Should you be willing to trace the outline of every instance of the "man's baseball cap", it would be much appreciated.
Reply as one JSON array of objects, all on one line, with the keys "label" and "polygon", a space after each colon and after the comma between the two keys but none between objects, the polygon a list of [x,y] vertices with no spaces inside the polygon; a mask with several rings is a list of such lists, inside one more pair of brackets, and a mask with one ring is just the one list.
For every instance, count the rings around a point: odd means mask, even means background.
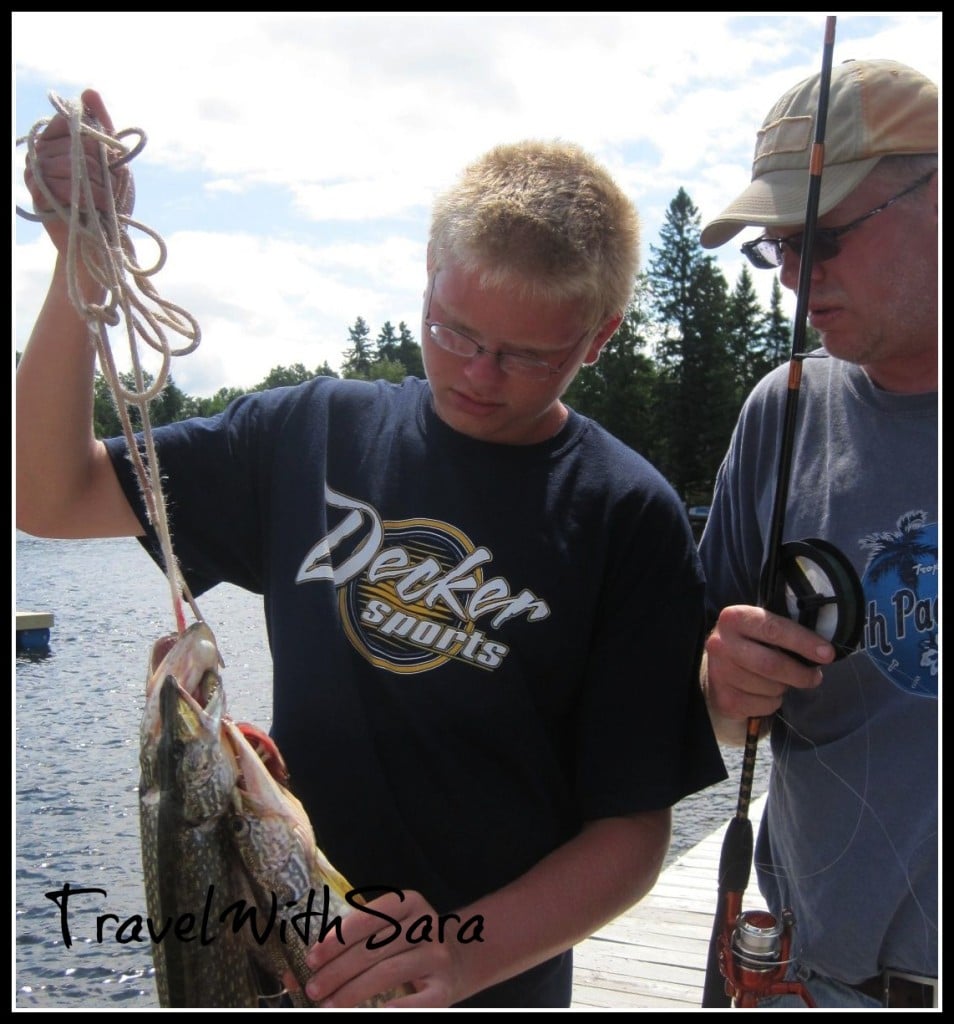
[{"label": "man's baseball cap", "polygon": [[[824,215],[856,188],[883,156],[938,152],[938,89],[935,83],[909,66],[890,60],[849,60],[832,68],[825,134],[818,216]],[[809,180],[809,162],[815,139],[815,119],[818,107],[820,74],[813,75],[786,92],[769,111],[757,136],[751,183],[722,213],[705,225],[701,233],[701,246],[712,249],[726,243],[747,225],[765,227],[802,224],[805,218]]]}]

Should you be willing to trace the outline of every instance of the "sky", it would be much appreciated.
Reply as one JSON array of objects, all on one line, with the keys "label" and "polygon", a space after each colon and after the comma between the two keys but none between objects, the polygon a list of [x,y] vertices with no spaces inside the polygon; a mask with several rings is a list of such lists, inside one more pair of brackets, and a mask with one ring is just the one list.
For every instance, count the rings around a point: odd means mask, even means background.
[{"label": "sky", "polygon": [[[202,328],[199,346],[171,362],[172,379],[189,396],[210,396],[223,387],[251,389],[277,365],[340,368],[352,324],[361,316],[375,339],[385,322],[405,322],[418,342],[431,200],[471,161],[498,143],[528,138],[559,138],[580,144],[600,159],[634,201],[640,214],[642,266],[649,266],[671,200],[684,187],[704,223],[719,213],[749,181],[756,130],[774,101],[791,86],[821,69],[826,16],[837,15],[833,59],[888,58],[903,61],[941,82],[941,13],[803,13],[375,13],[165,12],[112,13],[14,12],[12,16],[14,138],[54,113],[49,93],[74,101],[87,86],[101,92],[117,129],[138,128],[146,134],[146,147],[131,165],[136,187],[135,217],[164,239],[167,260],[152,282],[162,298],[187,310]],[[43,299],[53,264],[53,249],[41,227],[13,214],[14,351],[23,351]],[[737,247],[754,229],[714,252],[731,289],[744,263]],[[22,182],[24,144],[15,148],[13,206],[31,205]],[[109,336],[120,369],[132,364],[123,327]],[[774,271],[751,271],[761,300],[767,309]],[[146,349],[139,357],[148,371],[154,354]]]}]

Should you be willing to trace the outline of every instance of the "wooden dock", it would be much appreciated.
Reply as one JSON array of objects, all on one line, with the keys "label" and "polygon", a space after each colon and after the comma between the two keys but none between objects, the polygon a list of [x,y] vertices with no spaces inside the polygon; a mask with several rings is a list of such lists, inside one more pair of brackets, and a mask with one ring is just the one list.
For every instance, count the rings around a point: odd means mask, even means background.
[{"label": "wooden dock", "polygon": [[[689,1010],[701,1008],[708,950],[718,898],[718,864],[727,823],[679,858],[661,874],[654,889],[633,908],[575,947],[572,1009],[606,1009],[644,1008]],[[744,895],[743,909],[764,908],[753,872],[749,888]],[[749,814],[756,832],[765,800],[764,796],[753,802]]]}]

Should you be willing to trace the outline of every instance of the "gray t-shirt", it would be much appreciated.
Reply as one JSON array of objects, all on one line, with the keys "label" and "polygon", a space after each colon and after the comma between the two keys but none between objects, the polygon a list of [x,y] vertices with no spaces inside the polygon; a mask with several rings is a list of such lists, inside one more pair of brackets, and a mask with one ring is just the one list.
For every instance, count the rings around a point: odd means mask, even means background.
[{"label": "gray t-shirt", "polygon": [[[791,907],[795,918],[793,953],[804,966],[853,985],[887,967],[936,976],[938,931],[938,474],[937,394],[901,395],[878,390],[859,367],[823,355],[805,358],[798,398],[796,429],[783,542],[816,538],[835,546],[853,565],[864,589],[864,628],[859,651],[824,669],[824,681],[816,690],[788,692],[771,730],[773,768],[769,799],[754,854],[759,886],[774,914]],[[747,400],[717,480],[711,514],[701,542],[710,622],[727,604],[756,604],[770,526],[788,384],[788,369],[785,365],[763,379]]]}]

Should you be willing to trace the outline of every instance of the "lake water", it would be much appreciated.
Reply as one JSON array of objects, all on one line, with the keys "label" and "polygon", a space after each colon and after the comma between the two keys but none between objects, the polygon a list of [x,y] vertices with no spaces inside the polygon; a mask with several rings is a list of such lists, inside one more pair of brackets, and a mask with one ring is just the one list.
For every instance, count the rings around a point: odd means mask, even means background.
[{"label": "lake water", "polygon": [[[98,935],[97,918],[112,914],[122,921],[137,913],[145,917],[138,824],[138,737],[149,653],[154,639],[175,629],[169,587],[135,540],[49,541],[16,534],[15,610],[53,612],[55,619],[48,653],[16,655],[14,702],[15,738],[15,918],[16,922],[15,1003],[16,1008],[135,1009],[158,1007],[148,941],[132,941],[108,919]],[[213,628],[225,661],[224,678],[233,717],[269,727],[271,719],[271,671],[260,598],[224,584],[199,599],[200,612]],[[680,803],[675,810],[674,834],[667,864],[726,822],[735,812],[742,752],[728,749],[724,753],[730,779]],[[752,798],[765,791],[769,766],[767,750],[760,749]],[[67,882],[71,888],[65,932],[58,904],[46,894],[60,894]],[[83,894],[74,891],[81,888],[103,891]]]}]

